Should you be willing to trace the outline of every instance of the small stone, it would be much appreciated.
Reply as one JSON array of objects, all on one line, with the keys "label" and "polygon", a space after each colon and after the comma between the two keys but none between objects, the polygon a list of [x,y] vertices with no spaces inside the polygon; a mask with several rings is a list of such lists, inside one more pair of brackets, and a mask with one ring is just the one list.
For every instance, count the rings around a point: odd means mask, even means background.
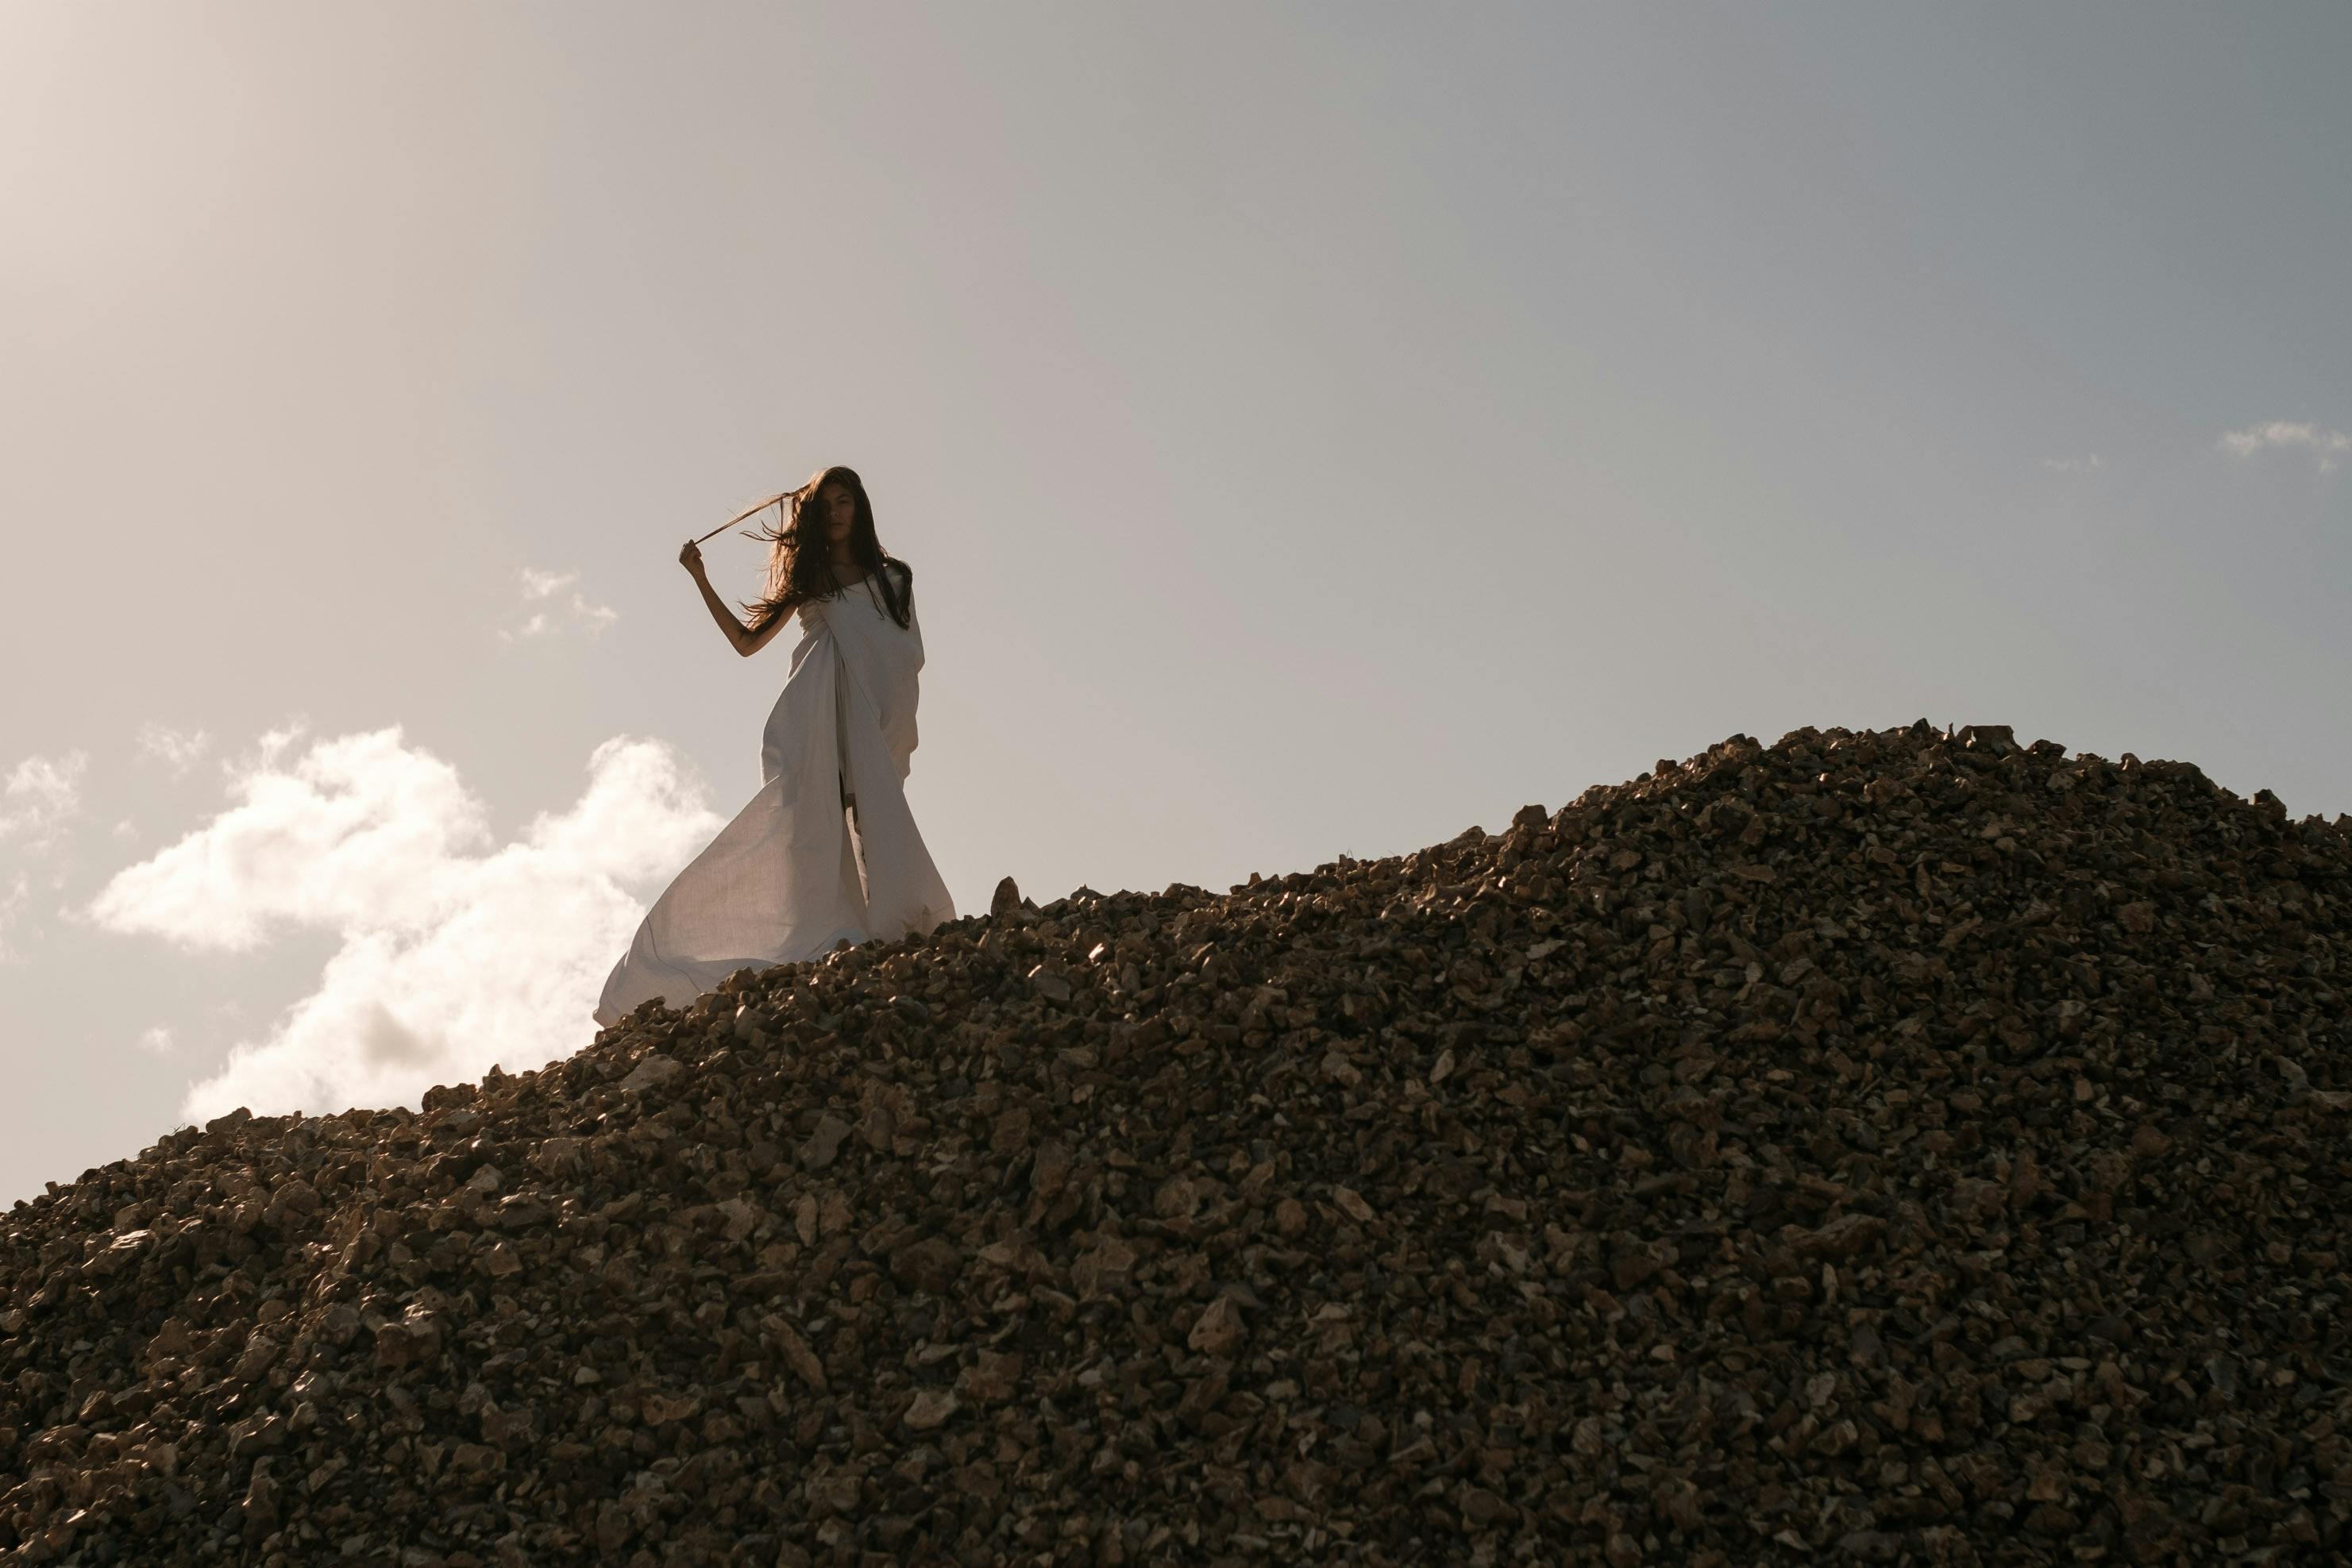
[{"label": "small stone", "polygon": [[1220,1296],[1210,1303],[1199,1315],[1187,1335],[1187,1343],[1192,1349],[1210,1355],[1227,1356],[1232,1354],[1243,1338],[1244,1327],[1239,1306],[1229,1297]]},{"label": "small stone", "polygon": [[641,1061],[622,1080],[619,1086],[624,1092],[639,1092],[669,1082],[683,1071],[682,1063],[666,1056],[651,1055]]},{"label": "small stone", "polygon": [[918,1391],[906,1414],[905,1422],[909,1428],[919,1431],[933,1430],[944,1425],[960,1406],[960,1401],[952,1391],[945,1388],[925,1387]]},{"label": "small stone", "polygon": [[1017,1354],[982,1350],[975,1362],[960,1375],[956,1385],[960,1393],[970,1398],[985,1403],[1000,1402],[1012,1396],[1021,1376],[1024,1359]]},{"label": "small stone", "polygon": [[778,1317],[771,1316],[762,1320],[762,1336],[777,1347],[786,1364],[810,1388],[820,1394],[827,1392],[827,1381],[821,1361],[800,1333],[790,1323]]},{"label": "small stone", "polygon": [[804,1170],[816,1171],[827,1168],[833,1162],[843,1140],[851,1129],[850,1124],[827,1112],[821,1116],[815,1131],[799,1146],[796,1158]]},{"label": "small stone", "polygon": [[923,1291],[938,1296],[951,1291],[963,1266],[963,1256],[958,1248],[941,1237],[933,1236],[893,1249],[887,1261],[891,1277],[908,1289]]}]

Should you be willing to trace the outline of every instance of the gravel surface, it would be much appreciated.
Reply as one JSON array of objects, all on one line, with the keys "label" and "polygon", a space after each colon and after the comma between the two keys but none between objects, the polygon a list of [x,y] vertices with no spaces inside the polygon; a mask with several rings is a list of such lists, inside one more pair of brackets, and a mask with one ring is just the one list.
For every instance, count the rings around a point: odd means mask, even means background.
[{"label": "gravel surface", "polygon": [[0,1561],[34,1563],[749,1563],[2340,1562],[2352,1551],[2352,1352],[2344,1331],[2352,1166],[2352,831],[2219,789],[2189,764],[2105,759],[1924,725],[1728,740],[1689,760],[1412,853],[1204,889],[1026,901],[1006,882],[988,915],[731,979],[682,1010],[651,1004],[546,1070],[430,1092],[422,1109],[219,1119],[0,1215]]}]

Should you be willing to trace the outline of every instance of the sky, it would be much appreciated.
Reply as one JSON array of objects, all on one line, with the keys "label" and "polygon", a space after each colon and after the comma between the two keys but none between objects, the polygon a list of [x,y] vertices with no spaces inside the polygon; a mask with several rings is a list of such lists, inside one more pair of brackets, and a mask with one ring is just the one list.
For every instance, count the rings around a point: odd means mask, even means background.
[{"label": "sky", "polygon": [[[2343,258],[2352,254],[2352,11],[2336,5],[1043,5],[12,2],[0,8],[0,1205],[227,1110],[331,1112],[556,1059],[591,1042],[599,988],[649,902],[760,787],[759,744],[793,639],[738,659],[677,559],[683,540],[835,462],[864,476],[884,547],[912,564],[927,653],[908,802],[963,915],[1009,873],[1030,897],[1233,883],[1433,844],[1746,733],[1990,722],[2101,756],[2186,758],[2243,796],[2269,787],[2295,816],[2352,812],[2352,329]],[[702,547],[723,596],[760,592],[763,547],[730,531]]]}]

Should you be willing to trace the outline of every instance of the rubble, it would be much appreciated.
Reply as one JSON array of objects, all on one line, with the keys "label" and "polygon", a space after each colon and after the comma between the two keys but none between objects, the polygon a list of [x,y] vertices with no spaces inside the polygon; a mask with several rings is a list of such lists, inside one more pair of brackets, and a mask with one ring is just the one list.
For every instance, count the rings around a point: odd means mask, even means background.
[{"label": "rubble", "polygon": [[1409,854],[1203,888],[1027,901],[1006,879],[985,917],[731,978],[683,1009],[651,1004],[546,1070],[430,1091],[420,1108],[215,1121],[0,1215],[0,1560],[28,1563],[1244,1563],[2263,1562],[2340,1560],[2352,1545],[2352,1353],[2345,1335],[2352,1202],[2352,821],[2291,821],[2268,791],[2241,800],[2185,764],[2079,757],[1988,725],[1948,733],[1927,727],[1748,739]]}]

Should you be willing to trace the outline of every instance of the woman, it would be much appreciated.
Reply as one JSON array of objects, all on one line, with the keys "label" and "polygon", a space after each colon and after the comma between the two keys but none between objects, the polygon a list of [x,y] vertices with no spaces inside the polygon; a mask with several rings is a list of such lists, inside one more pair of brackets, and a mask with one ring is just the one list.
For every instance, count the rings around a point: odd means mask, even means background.
[{"label": "woman", "polygon": [[745,657],[766,646],[796,610],[802,630],[784,686],[763,730],[761,789],[656,901],[606,981],[594,1019],[609,1029],[651,997],[680,1008],[735,970],[820,958],[838,944],[927,932],[957,916],[950,895],[919,833],[902,790],[917,740],[915,716],[923,646],[911,597],[912,569],[877,546],[871,504],[856,472],[835,465],[775,502],[790,501],[781,529],[754,536],[772,541],[765,594],[742,624],[709,583],[696,542],[679,554],[728,641]]}]

